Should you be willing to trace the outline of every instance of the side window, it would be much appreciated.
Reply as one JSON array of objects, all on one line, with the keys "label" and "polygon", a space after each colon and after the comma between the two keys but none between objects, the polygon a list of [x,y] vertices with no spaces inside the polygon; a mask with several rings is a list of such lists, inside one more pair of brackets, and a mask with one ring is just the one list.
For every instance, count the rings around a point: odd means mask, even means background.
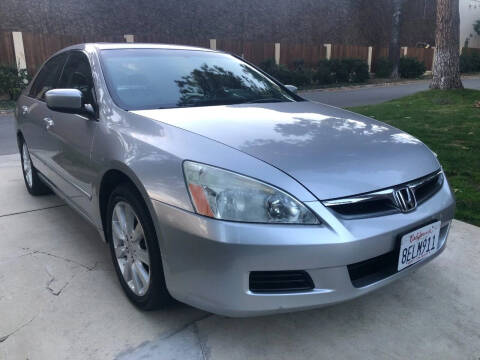
[{"label": "side window", "polygon": [[51,89],[55,88],[58,78],[60,72],[66,59],[66,54],[61,54],[51,59],[43,66],[31,87],[29,94],[29,96],[40,100],[43,100],[46,92]]},{"label": "side window", "polygon": [[83,94],[86,104],[94,104],[94,92],[92,75],[90,65],[86,55],[78,51],[72,52],[67,61],[60,79],[57,88],[72,88],[80,90]]}]

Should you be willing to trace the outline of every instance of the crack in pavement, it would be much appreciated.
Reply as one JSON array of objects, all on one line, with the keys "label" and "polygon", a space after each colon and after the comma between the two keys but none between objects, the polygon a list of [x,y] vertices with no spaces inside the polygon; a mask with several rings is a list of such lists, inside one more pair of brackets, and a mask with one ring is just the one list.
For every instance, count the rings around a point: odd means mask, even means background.
[{"label": "crack in pavement", "polygon": [[[56,290],[57,289],[52,288],[51,285],[53,282],[57,280],[54,275],[50,273],[47,267],[45,267],[45,271],[46,271],[50,278],[47,283],[46,285],[46,289],[50,291],[50,293],[54,295],[55,296],[60,296],[65,288],[67,287],[80,272],[80,271],[77,272],[72,275],[69,280],[65,282],[65,283],[61,288]],[[91,267],[84,270],[84,272],[87,272],[92,271],[97,267],[98,263],[99,262],[95,262],[95,264]]]},{"label": "crack in pavement", "polygon": [[27,326],[36,318],[38,314],[37,314],[34,316],[28,321],[15,329],[15,330],[8,334],[0,337],[0,343],[1,343],[5,341],[11,336],[13,335],[22,329]]},{"label": "crack in pavement", "polygon": [[66,204],[61,204],[59,205],[55,205],[43,208],[29,210],[23,211],[0,215],[0,218],[5,217],[24,214],[34,212],[51,209],[55,208],[62,207],[66,206]]},{"label": "crack in pavement", "polygon": [[156,340],[163,340],[168,339],[183,331],[192,325],[194,325],[196,322],[204,320],[214,315],[215,314],[208,313],[198,318],[192,320],[186,323],[177,329],[174,330],[166,334],[158,339]]},{"label": "crack in pavement", "polygon": [[206,359],[210,358],[209,353],[205,348],[205,344],[200,335],[200,331],[196,320],[192,325],[193,327],[193,331],[198,341],[198,345],[199,345],[203,360],[208,360]]},{"label": "crack in pavement", "polygon": [[207,360],[209,357],[209,351],[205,347],[204,341],[202,339],[199,333],[199,329],[196,323],[203,320],[215,315],[211,313],[206,313],[206,314],[187,322],[178,328],[166,333],[162,336],[150,341],[146,341],[133,348],[128,349],[123,351],[114,357],[117,359],[129,358],[133,356],[132,355],[150,348],[154,349],[158,347],[158,344],[166,340],[169,340],[175,336],[190,328],[192,333],[196,339],[196,344],[194,345],[198,347],[203,360]]},{"label": "crack in pavement", "polygon": [[90,271],[94,270],[98,264],[98,262],[96,262],[93,266],[89,266],[71,259],[67,258],[54,254],[44,251],[28,248],[30,247],[21,247],[22,250],[26,251],[30,251],[30,253],[26,254],[24,254],[24,256],[29,255],[40,254],[53,257],[59,259],[63,260],[67,262],[75,264],[84,268]]}]

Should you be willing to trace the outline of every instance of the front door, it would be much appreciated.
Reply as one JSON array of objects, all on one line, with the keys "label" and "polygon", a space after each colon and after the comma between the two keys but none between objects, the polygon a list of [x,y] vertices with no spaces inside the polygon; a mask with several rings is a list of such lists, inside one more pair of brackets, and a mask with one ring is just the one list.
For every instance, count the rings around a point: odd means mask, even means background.
[{"label": "front door", "polygon": [[[94,135],[98,122],[94,119],[81,115],[50,110],[49,117],[51,125],[48,129],[49,142],[56,150],[50,152],[48,162],[54,169],[56,178],[55,182],[64,195],[87,216],[91,213],[93,205],[91,201],[93,182],[95,178],[95,173],[90,156]],[[87,56],[81,51],[71,51],[56,87],[61,88],[73,88],[82,91],[84,103],[96,108],[95,93],[90,65]]]}]

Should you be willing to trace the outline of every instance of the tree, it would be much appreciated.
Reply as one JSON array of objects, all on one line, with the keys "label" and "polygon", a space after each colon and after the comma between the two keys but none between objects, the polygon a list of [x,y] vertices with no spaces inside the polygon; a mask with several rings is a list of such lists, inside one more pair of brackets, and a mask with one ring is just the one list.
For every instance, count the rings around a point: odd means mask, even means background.
[{"label": "tree", "polygon": [[474,30],[478,36],[479,34],[480,36],[480,20],[477,20],[473,25]]},{"label": "tree", "polygon": [[460,40],[459,31],[460,18],[459,11],[459,0],[437,0],[436,38],[435,44],[436,46],[433,67],[433,78],[429,88],[436,89],[446,89],[463,88],[460,76],[460,70],[459,66],[460,60],[459,44]]},{"label": "tree", "polygon": [[392,13],[392,25],[390,42],[389,47],[389,59],[392,65],[392,72],[390,77],[393,79],[398,79],[399,77],[400,46],[400,36],[401,20],[403,0],[392,0],[392,5],[393,9]]}]

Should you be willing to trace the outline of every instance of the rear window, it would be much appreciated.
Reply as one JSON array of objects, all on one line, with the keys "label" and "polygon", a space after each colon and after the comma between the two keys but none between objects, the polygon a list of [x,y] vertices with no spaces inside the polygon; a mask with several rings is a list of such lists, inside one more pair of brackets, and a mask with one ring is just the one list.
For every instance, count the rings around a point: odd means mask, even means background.
[{"label": "rear window", "polygon": [[278,102],[295,101],[295,96],[291,94],[248,64],[230,55],[205,51],[187,50],[153,49],[113,49],[111,50],[102,50],[100,54],[103,72],[110,93],[117,105],[127,110],[201,106],[234,104],[256,102]]}]

